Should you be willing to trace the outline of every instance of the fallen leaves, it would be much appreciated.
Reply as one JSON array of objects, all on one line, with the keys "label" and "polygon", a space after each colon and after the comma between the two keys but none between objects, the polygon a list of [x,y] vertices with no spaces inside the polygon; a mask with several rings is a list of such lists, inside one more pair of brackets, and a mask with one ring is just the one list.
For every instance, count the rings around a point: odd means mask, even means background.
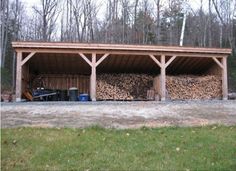
[{"label": "fallen leaves", "polygon": [[218,127],[215,126],[211,128],[213,129],[211,130],[214,130]]},{"label": "fallen leaves", "polygon": [[180,148],[178,147],[177,146],[176,151],[180,151]]},{"label": "fallen leaves", "polygon": [[14,141],[13,139],[12,144],[16,145],[17,141],[15,139]]}]

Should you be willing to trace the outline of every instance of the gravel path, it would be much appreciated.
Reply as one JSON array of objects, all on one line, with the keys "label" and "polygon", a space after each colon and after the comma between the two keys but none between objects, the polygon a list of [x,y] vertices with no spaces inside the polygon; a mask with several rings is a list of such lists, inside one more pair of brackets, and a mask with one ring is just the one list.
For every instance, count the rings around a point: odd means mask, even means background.
[{"label": "gravel path", "polygon": [[26,126],[37,127],[85,127],[93,125],[98,125],[111,128],[136,128],[144,126],[152,127],[171,126],[197,126],[211,124],[236,125],[236,100],[232,101],[187,101],[165,102],[89,102],[85,103],[77,102],[39,102],[5,103],[1,103],[1,128],[12,127]]}]

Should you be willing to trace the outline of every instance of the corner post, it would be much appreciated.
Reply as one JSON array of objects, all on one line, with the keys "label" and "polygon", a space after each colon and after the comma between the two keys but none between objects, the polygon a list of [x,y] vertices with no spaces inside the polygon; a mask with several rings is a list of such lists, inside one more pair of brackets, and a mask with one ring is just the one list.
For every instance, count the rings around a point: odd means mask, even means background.
[{"label": "corner post", "polygon": [[92,53],[92,57],[91,70],[90,85],[90,93],[91,99],[92,101],[96,101],[96,53]]},{"label": "corner post", "polygon": [[165,101],[166,97],[166,74],[165,59],[165,55],[161,55],[161,80],[160,78],[161,86],[161,101]]},{"label": "corner post", "polygon": [[21,64],[22,60],[22,53],[23,52],[19,51],[17,53],[17,63],[16,78],[16,101],[19,102],[21,101],[22,89],[22,68]]},{"label": "corner post", "polygon": [[227,59],[228,58],[224,57],[222,59],[223,70],[222,68],[222,86],[223,100],[227,100],[228,98],[228,89],[227,74]]}]

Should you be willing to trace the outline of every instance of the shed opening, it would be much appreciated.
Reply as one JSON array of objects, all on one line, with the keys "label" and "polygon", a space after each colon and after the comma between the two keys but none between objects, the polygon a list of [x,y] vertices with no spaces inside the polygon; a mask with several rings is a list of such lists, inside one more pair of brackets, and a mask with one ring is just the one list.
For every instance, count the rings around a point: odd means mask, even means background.
[{"label": "shed opening", "polygon": [[211,99],[220,98],[227,99],[227,56],[231,53],[231,49],[203,48],[164,46],[137,45],[98,44],[45,42],[13,42],[12,44],[17,53],[17,66],[16,93],[17,101],[21,101],[22,95],[28,89],[37,89],[42,87],[46,89],[59,90],[67,90],[72,88],[80,93],[89,94],[93,101],[98,100],[165,100],[166,98],[173,99]]}]

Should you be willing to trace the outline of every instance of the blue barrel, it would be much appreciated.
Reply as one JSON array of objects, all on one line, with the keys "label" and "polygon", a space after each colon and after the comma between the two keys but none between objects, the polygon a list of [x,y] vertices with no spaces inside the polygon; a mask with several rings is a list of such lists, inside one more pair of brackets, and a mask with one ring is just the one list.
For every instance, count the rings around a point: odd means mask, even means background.
[{"label": "blue barrel", "polygon": [[87,94],[80,94],[79,97],[79,101],[89,101],[89,95]]}]

